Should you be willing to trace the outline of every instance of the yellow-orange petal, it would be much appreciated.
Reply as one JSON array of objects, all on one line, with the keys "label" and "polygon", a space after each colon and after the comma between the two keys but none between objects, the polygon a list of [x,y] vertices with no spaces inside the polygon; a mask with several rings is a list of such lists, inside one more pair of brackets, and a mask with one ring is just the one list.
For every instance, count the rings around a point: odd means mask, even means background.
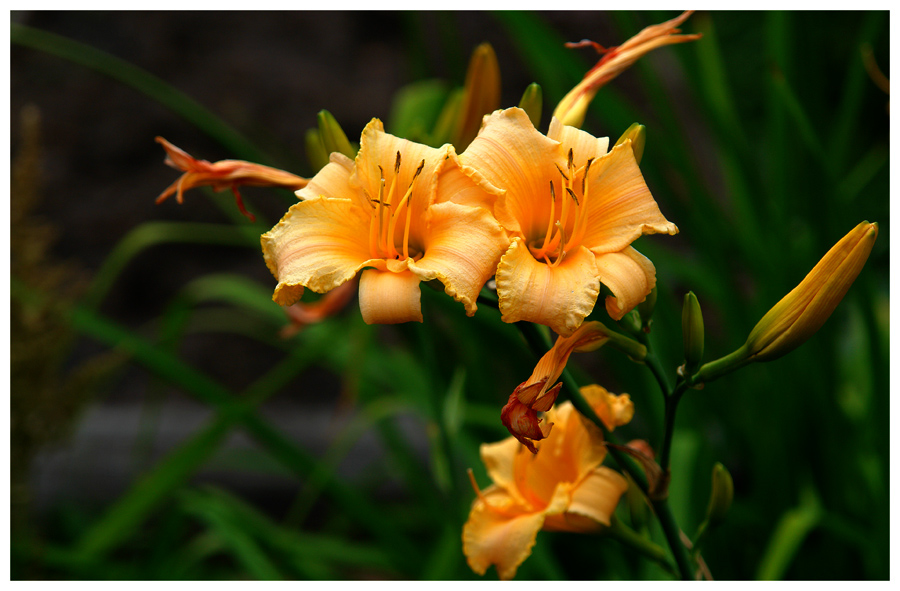
[{"label": "yellow-orange petal", "polygon": [[[412,218],[410,236],[419,236],[422,231],[421,224],[426,209],[433,203],[439,174],[450,149],[449,144],[438,149],[384,133],[382,121],[373,118],[363,130],[353,172],[350,176],[350,185],[368,193],[370,198],[377,199],[382,174],[386,181],[385,191],[389,192],[391,183],[397,186],[392,205],[396,207],[409,186],[413,185],[413,190],[408,202],[411,206]],[[398,151],[401,156],[401,164],[399,174],[395,174]],[[420,174],[416,179],[416,171],[424,160],[424,165]],[[389,195],[383,196],[387,200]]]},{"label": "yellow-orange petal", "polygon": [[[541,511],[511,515],[508,509],[502,512],[493,510],[483,499],[476,499],[462,533],[463,550],[470,568],[479,575],[483,575],[489,566],[494,565],[501,579],[508,580],[514,577],[518,567],[529,556],[536,541],[536,537],[544,522],[544,515]],[[508,497],[503,490],[497,490],[491,494],[486,494],[485,499],[492,505],[501,503],[500,497]],[[509,507],[510,503],[508,499],[504,506]]]},{"label": "yellow-orange petal", "polygon": [[363,320],[368,324],[393,324],[414,321],[423,322],[420,299],[421,295],[419,284],[421,280],[417,275],[408,270],[397,272],[375,269],[365,269],[361,275],[359,289],[359,304]]},{"label": "yellow-orange petal", "polygon": [[498,442],[492,443],[482,443],[480,447],[480,455],[489,476],[494,484],[503,489],[518,503],[524,505],[526,501],[519,492],[515,481],[514,466],[515,458],[521,449],[520,443],[512,436]]},{"label": "yellow-orange petal", "polygon": [[442,168],[438,181],[435,202],[439,203],[447,201],[474,207],[483,207],[492,212],[497,196],[504,194],[505,190],[494,186],[483,177],[479,171],[467,166],[465,172],[458,156],[451,145],[448,157],[449,163]]},{"label": "yellow-orange petal", "polygon": [[571,148],[573,152],[574,164],[577,168],[583,166],[589,159],[594,160],[607,154],[609,146],[609,137],[597,138],[587,132],[571,126],[563,125],[555,116],[552,120],[547,134],[549,138],[560,142],[563,151],[566,155]]},{"label": "yellow-orange petal", "polygon": [[519,487],[530,491],[546,503],[550,502],[558,483],[578,483],[602,463],[606,455],[602,434],[596,426],[586,420],[576,411],[571,403],[567,401],[555,407],[545,415],[545,420],[554,424],[552,432],[541,444],[540,450],[535,456],[520,458],[520,471],[525,473]]},{"label": "yellow-orange petal", "polygon": [[424,237],[424,256],[417,261],[409,261],[410,270],[433,273],[444,284],[446,293],[464,305],[468,316],[473,316],[477,308],[476,303],[479,292],[490,277],[494,275],[500,257],[510,244],[505,232],[486,208],[469,207],[450,202],[431,205],[426,214],[427,233]]},{"label": "yellow-orange petal", "polygon": [[350,199],[358,206],[364,209],[369,206],[367,200],[358,189],[349,185],[349,179],[353,165],[353,161],[342,154],[335,152],[330,155],[330,161],[318,171],[305,187],[295,192],[298,199],[305,200],[322,196],[332,198],[345,198]]},{"label": "yellow-orange petal", "polygon": [[566,162],[557,142],[548,138],[536,130],[523,110],[515,107],[493,113],[485,118],[481,131],[459,158],[464,171],[477,170],[485,180],[495,187],[507,190],[497,200],[494,210],[494,214],[503,227],[512,232],[520,232],[525,236],[532,236],[546,229],[550,198],[549,179],[559,179],[558,166],[565,168]]},{"label": "yellow-orange petal", "polygon": [[281,305],[292,305],[302,294],[302,285],[320,293],[327,292],[355,276],[369,258],[368,237],[369,215],[346,199],[314,198],[294,204],[277,225],[260,237],[266,265],[278,281],[273,299]]},{"label": "yellow-orange petal", "polygon": [[626,480],[618,473],[604,466],[599,466],[574,488],[571,495],[571,500],[567,508],[567,512],[586,516],[599,523],[608,526],[621,496],[627,489],[628,485]]},{"label": "yellow-orange petal", "polygon": [[628,312],[643,301],[656,284],[655,268],[650,260],[645,257],[629,245],[620,252],[601,254],[595,257],[599,280],[615,294],[606,298],[606,308],[610,316],[615,320],[619,320]]},{"label": "yellow-orange petal", "polygon": [[589,193],[586,231],[581,243],[597,254],[620,251],[643,234],[661,233],[676,234],[678,229],[662,215],[646,184],[635,160],[629,139],[615,147],[606,155],[593,163],[589,177]]},{"label": "yellow-orange petal", "polygon": [[611,432],[615,427],[624,425],[630,422],[634,414],[634,405],[628,394],[614,395],[601,386],[593,384],[580,387],[581,394]]},{"label": "yellow-orange petal", "polygon": [[562,336],[571,335],[591,312],[599,293],[598,273],[594,255],[586,248],[580,247],[574,252],[567,253],[564,260],[555,267],[535,260],[521,238],[515,238],[506,252],[501,258],[496,274],[497,289],[502,320],[509,323],[523,320],[547,325]]}]

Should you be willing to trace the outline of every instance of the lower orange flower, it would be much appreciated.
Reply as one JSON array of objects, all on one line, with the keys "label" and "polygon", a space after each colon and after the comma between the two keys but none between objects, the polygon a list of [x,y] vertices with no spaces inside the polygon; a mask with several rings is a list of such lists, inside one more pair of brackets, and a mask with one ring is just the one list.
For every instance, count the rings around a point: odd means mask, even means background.
[{"label": "lower orange flower", "polygon": [[[580,533],[598,532],[607,526],[621,496],[627,488],[627,482],[620,474],[601,465],[606,454],[601,431],[577,412],[569,401],[547,411],[548,418],[556,425],[535,456],[530,453],[512,437],[497,443],[481,445],[481,456],[493,484],[482,492],[472,480],[477,495],[462,533],[463,551],[472,570],[482,576],[490,565],[494,565],[501,579],[513,579],[517,569],[530,554],[539,530],[564,531]],[[614,396],[596,385],[581,389],[602,419],[610,416],[609,429],[629,421],[634,408],[627,395]]]}]

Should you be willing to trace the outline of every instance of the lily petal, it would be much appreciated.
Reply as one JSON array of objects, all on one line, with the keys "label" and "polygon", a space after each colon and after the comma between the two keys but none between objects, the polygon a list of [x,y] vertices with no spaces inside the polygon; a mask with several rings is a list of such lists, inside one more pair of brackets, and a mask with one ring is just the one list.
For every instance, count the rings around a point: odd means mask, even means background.
[{"label": "lily petal", "polygon": [[650,260],[645,257],[633,248],[629,246],[618,252],[597,255],[595,260],[600,281],[610,289],[614,295],[606,298],[606,308],[609,314],[613,319],[618,320],[643,301],[656,284],[655,268]]},{"label": "lily petal", "polygon": [[361,274],[359,289],[359,304],[363,319],[368,324],[392,324],[413,321],[423,322],[421,311],[421,294],[419,286],[421,279],[411,271],[393,272],[389,270],[367,269]]},{"label": "lily petal", "polygon": [[583,166],[587,160],[599,158],[607,154],[609,146],[609,137],[596,138],[589,133],[575,127],[564,125],[555,117],[553,117],[548,132],[548,137],[561,143],[565,154],[572,148],[576,168]]},{"label": "lily petal", "polygon": [[352,278],[365,265],[370,255],[367,241],[369,216],[347,199],[330,199],[318,197],[295,203],[278,224],[260,237],[266,265],[279,282],[272,299],[281,305],[292,305],[302,296],[304,285],[319,293],[327,292]]},{"label": "lily petal", "polygon": [[679,229],[662,215],[645,182],[633,154],[630,139],[612,149],[608,154],[593,163],[589,181],[590,198],[586,230],[582,243],[597,254],[620,251],[643,234],[663,233],[674,235]]},{"label": "lily petal", "polygon": [[601,386],[594,384],[579,388],[581,394],[611,432],[615,427],[624,425],[630,422],[634,414],[634,405],[628,394],[614,395]]},{"label": "lily petal", "polygon": [[504,322],[529,321],[546,325],[562,336],[569,336],[592,311],[599,293],[598,271],[594,255],[586,248],[580,247],[575,251],[567,254],[564,260],[555,267],[536,261],[521,238],[515,238],[507,251],[501,258],[496,274],[499,308]]},{"label": "lily petal", "polygon": [[[595,522],[606,526],[610,525],[610,519],[622,494],[627,490],[628,485],[626,480],[618,473],[604,466],[599,466],[574,488],[566,513],[585,516]],[[570,519],[567,525],[559,528],[568,531],[582,531],[595,529],[590,524]],[[561,525],[557,519],[552,522],[548,519],[545,529]]]},{"label": "lily petal", "polygon": [[498,198],[494,213],[500,223],[510,232],[520,232],[526,236],[545,229],[546,218],[541,218],[539,212],[549,211],[550,189],[544,180],[558,177],[557,166],[565,167],[566,163],[558,143],[548,138],[536,130],[525,112],[518,108],[510,108],[502,111],[497,111],[484,118],[484,124],[479,134],[459,157],[464,171],[474,169],[480,172],[483,178],[495,187],[505,189],[506,193]]},{"label": "lily petal", "polygon": [[477,308],[476,303],[479,292],[487,281],[494,273],[500,258],[509,243],[505,232],[486,208],[469,207],[450,202],[432,205],[427,212],[428,235],[424,238],[425,255],[419,261],[410,261],[409,269],[431,272],[444,284],[446,293],[464,305],[468,316],[473,316]]},{"label": "lily petal", "polygon": [[295,192],[298,199],[306,200],[322,196],[332,198],[352,198],[357,206],[364,208],[369,206],[361,192],[350,187],[349,180],[353,165],[353,161],[342,154],[335,152],[331,154],[329,163],[320,169],[305,187]]},{"label": "lily petal", "polygon": [[530,513],[526,512],[515,515],[491,509],[495,506],[510,506],[509,499],[505,504],[501,505],[501,497],[507,496],[504,491],[498,490],[492,494],[484,494],[485,500],[477,499],[474,504],[463,530],[463,550],[470,568],[478,574],[483,575],[489,566],[494,565],[501,579],[508,580],[513,578],[519,565],[529,556],[536,541],[536,537],[544,522],[544,513],[539,511]]}]

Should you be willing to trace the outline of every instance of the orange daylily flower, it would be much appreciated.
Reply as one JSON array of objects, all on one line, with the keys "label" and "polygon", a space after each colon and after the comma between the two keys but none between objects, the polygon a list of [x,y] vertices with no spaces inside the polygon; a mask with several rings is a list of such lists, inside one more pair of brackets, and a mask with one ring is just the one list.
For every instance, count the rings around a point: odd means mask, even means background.
[{"label": "orange daylily flower", "polygon": [[547,137],[536,130],[524,110],[511,108],[488,115],[479,134],[459,158],[464,173],[499,195],[492,210],[512,239],[495,272],[502,320],[509,322],[524,320],[544,324],[563,336],[571,335],[592,311],[603,282],[614,294],[606,299],[606,307],[611,317],[617,320],[645,299],[655,285],[655,269],[652,263],[629,245],[643,234],[659,233],[676,234],[678,228],[664,218],[645,183],[628,139],[607,152],[608,138],[597,139],[585,132],[553,120]]},{"label": "orange daylily flower", "polygon": [[562,386],[561,382],[553,385],[563,372],[569,357],[573,351],[585,352],[595,350],[607,342],[608,338],[602,328],[602,323],[594,321],[582,324],[570,337],[558,337],[556,343],[538,362],[531,376],[516,388],[501,411],[501,421],[515,438],[524,445],[533,453],[538,453],[532,441],[541,440],[549,435],[553,423],[548,421],[542,424],[542,419],[538,418],[537,412],[547,412],[555,402]]},{"label": "orange daylily flower", "polygon": [[245,209],[239,190],[239,185],[256,186],[271,186],[297,190],[306,186],[309,180],[282,170],[241,160],[225,160],[212,163],[205,160],[198,160],[160,136],[154,139],[163,146],[167,155],[165,162],[169,166],[185,173],[156,198],[157,205],[175,193],[178,203],[183,203],[183,192],[196,187],[208,185],[218,192],[231,187],[240,211],[253,222],[256,217]]},{"label": "orange daylily flower", "polygon": [[701,34],[677,35],[680,31],[677,27],[691,15],[692,11],[686,11],[679,16],[666,22],[647,27],[621,45],[608,48],[604,48],[595,42],[585,40],[577,43],[567,43],[566,46],[571,48],[591,45],[604,56],[560,102],[552,114],[565,125],[580,127],[584,120],[587,108],[600,88],[628,68],[641,57],[652,50],[666,45],[691,41],[701,38]]},{"label": "orange daylily flower", "polygon": [[[266,264],[278,281],[273,298],[280,305],[290,305],[298,301],[306,287],[320,293],[328,292],[356,276],[360,271],[359,302],[363,318],[368,324],[422,321],[419,282],[437,279],[444,284],[446,292],[464,305],[468,316],[474,315],[478,293],[496,267],[500,255],[509,243],[504,231],[485,207],[476,207],[452,201],[459,192],[469,201],[477,201],[476,195],[489,196],[468,180],[451,174],[456,163],[449,145],[437,149],[386,134],[380,121],[374,118],[364,129],[355,162],[337,152],[297,195],[302,201],[292,206],[282,220],[261,238]],[[436,201],[439,189],[445,200]]]},{"label": "orange daylily flower", "polygon": [[[519,565],[529,556],[539,530],[591,533],[600,531],[607,526],[621,496],[627,490],[627,482],[620,474],[601,465],[606,454],[601,431],[577,412],[569,401],[548,410],[547,414],[556,426],[535,456],[530,453],[512,437],[496,443],[481,445],[481,456],[493,484],[481,492],[472,478],[472,483],[477,495],[462,533],[463,551],[472,570],[482,576],[490,565],[494,565],[501,579],[513,579]],[[626,394],[610,400],[598,393],[593,402],[602,405],[633,408]],[[606,425],[612,430],[628,413],[618,412],[618,421]],[[602,417],[605,411],[597,410]]]}]

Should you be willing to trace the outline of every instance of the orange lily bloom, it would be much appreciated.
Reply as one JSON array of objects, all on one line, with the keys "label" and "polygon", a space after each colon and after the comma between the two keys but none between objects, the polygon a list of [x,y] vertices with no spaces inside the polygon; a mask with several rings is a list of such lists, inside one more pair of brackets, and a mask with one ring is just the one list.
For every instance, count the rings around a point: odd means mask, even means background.
[{"label": "orange lily bloom", "polygon": [[296,190],[305,187],[309,180],[282,170],[241,160],[225,160],[212,163],[205,160],[198,160],[160,136],[154,139],[163,146],[167,155],[165,162],[169,166],[185,173],[156,198],[157,205],[175,193],[178,203],[183,203],[183,192],[196,187],[208,185],[218,192],[231,187],[240,211],[253,222],[256,218],[246,210],[238,189],[238,185],[259,186],[273,186]]},{"label": "orange lily bloom", "polygon": [[[419,282],[437,279],[444,284],[446,292],[464,305],[469,317],[475,313],[477,295],[496,267],[500,255],[509,243],[504,231],[486,208],[452,202],[457,193],[464,193],[466,199],[476,200],[475,195],[489,196],[467,180],[461,182],[450,173],[455,165],[449,145],[435,149],[384,133],[381,121],[373,119],[362,132],[360,149],[354,161],[338,153],[297,194],[301,201],[291,207],[281,221],[261,238],[266,265],[279,281],[272,299],[281,305],[291,305],[300,299],[305,286],[319,293],[326,293],[356,276],[360,270],[359,301],[363,318],[368,324],[422,321]],[[439,186],[446,200],[436,202]]]},{"label": "orange lily bloom", "polygon": [[537,412],[547,412],[555,402],[562,386],[561,382],[553,385],[563,372],[569,357],[573,351],[585,352],[595,350],[607,342],[608,338],[602,330],[603,324],[595,321],[582,324],[570,337],[558,337],[556,343],[538,362],[531,376],[516,388],[501,411],[501,421],[515,438],[524,445],[533,453],[538,453],[532,440],[541,440],[549,435],[553,422],[542,423],[542,419],[538,418]]},{"label": "orange lily bloom", "polygon": [[[568,401],[546,412],[556,427],[536,455],[530,454],[512,437],[496,443],[481,445],[481,456],[493,484],[483,491],[479,490],[473,478],[472,483],[477,495],[462,533],[463,550],[473,571],[483,576],[489,566],[494,565],[501,579],[513,579],[519,565],[529,556],[539,530],[591,533],[600,531],[607,526],[621,496],[627,490],[627,482],[620,474],[601,465],[606,455],[602,434],[597,427],[582,417]],[[615,397],[596,385],[590,393],[585,392],[599,416],[618,417],[606,425],[610,429],[629,421],[634,408],[627,395]],[[619,410],[603,410],[604,405]]]},{"label": "orange lily bloom", "polygon": [[599,44],[589,41],[565,44],[569,48],[590,45],[604,56],[560,102],[552,115],[564,124],[579,127],[583,124],[587,108],[600,88],[628,68],[641,57],[652,50],[666,45],[691,41],[701,38],[700,34],[677,35],[680,31],[677,27],[691,15],[692,11],[686,11],[679,16],[666,22],[647,27],[621,45],[603,49]]},{"label": "orange lily bloom", "polygon": [[608,313],[617,320],[645,299],[655,285],[655,269],[651,262],[629,245],[643,234],[659,233],[676,234],[678,228],[664,218],[646,185],[632,151],[630,138],[607,152],[608,138],[597,139],[585,132],[553,120],[547,137],[536,130],[524,110],[511,108],[488,115],[479,134],[459,158],[463,171],[498,194],[493,213],[513,239],[495,271],[501,316],[505,322],[529,321],[547,325],[563,337],[571,334],[593,310],[602,282],[614,293],[605,300]]}]

